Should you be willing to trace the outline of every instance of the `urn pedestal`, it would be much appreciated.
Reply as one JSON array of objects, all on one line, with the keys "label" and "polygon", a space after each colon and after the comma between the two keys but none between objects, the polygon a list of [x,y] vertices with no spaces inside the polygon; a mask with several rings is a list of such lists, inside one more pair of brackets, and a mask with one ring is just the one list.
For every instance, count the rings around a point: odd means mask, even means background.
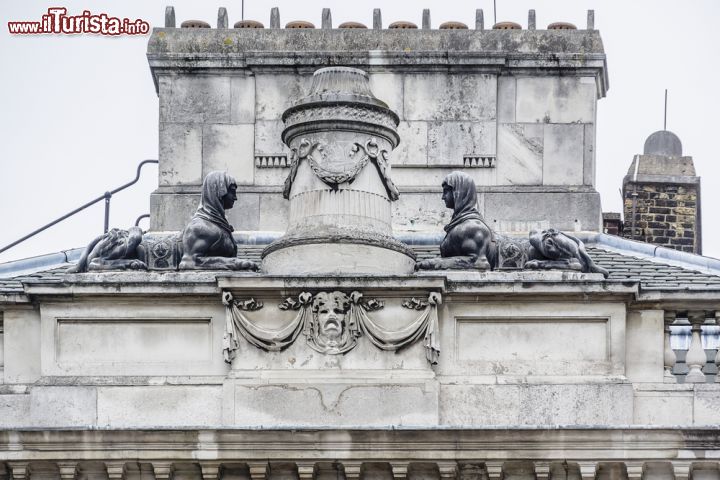
[{"label": "urn pedestal", "polygon": [[370,90],[367,74],[361,70],[345,67],[329,67],[315,72],[310,94],[298,101],[283,114],[284,125],[283,140],[291,151],[292,167],[285,184],[284,195],[290,202],[289,226],[285,235],[263,251],[263,270],[269,274],[286,275],[373,274],[381,275],[404,274],[413,272],[415,257],[411,250],[392,236],[391,215],[391,202],[397,200],[398,192],[390,177],[389,153],[400,143],[397,131],[398,117],[385,103],[375,98]]}]

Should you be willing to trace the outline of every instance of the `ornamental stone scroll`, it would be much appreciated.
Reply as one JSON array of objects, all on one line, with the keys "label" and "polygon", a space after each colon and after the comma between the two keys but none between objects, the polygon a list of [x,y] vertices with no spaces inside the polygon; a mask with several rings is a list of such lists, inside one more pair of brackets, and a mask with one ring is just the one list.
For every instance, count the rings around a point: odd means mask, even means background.
[{"label": "ornamental stone scroll", "polygon": [[250,320],[246,314],[263,308],[263,304],[253,298],[237,301],[230,292],[223,292],[223,302],[226,307],[226,325],[223,350],[226,363],[231,363],[238,353],[241,336],[253,346],[268,352],[282,351],[294,343],[301,334],[305,337],[307,345],[314,350],[325,355],[345,354],[354,349],[361,337],[366,336],[377,348],[388,351],[396,351],[423,340],[427,361],[433,365],[438,363],[440,350],[437,308],[441,301],[441,294],[432,291],[426,300],[414,298],[402,302],[402,307],[420,313],[399,330],[388,329],[372,317],[371,313],[384,308],[384,302],[376,299],[367,299],[361,292],[355,291],[348,294],[340,291],[322,291],[314,294],[303,292],[293,297],[289,297],[277,306],[279,310],[298,312],[291,321],[280,328],[268,329]]}]

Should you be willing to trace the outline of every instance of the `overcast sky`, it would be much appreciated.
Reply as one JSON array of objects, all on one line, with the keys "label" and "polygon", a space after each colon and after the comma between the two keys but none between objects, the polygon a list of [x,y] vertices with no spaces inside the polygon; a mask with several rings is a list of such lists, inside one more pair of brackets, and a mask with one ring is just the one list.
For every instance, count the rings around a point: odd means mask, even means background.
[{"label": "overcast sky", "polygon": [[[163,26],[165,5],[174,4],[178,23],[187,19],[202,19],[214,26],[219,6],[228,8],[231,24],[241,18],[241,2],[125,0],[118,1],[69,1],[2,0],[0,7],[0,51],[4,71],[0,77],[0,211],[4,216],[0,229],[0,247],[97,196],[134,178],[136,165],[145,158],[158,158],[158,102],[145,55],[148,37],[61,36],[57,35],[13,36],[7,30],[7,21],[38,20],[49,7],[66,6],[70,13],[80,14],[84,9],[113,16],[147,20],[152,26]],[[668,128],[681,138],[685,155],[693,156],[698,174],[702,177],[704,254],[720,258],[720,223],[717,219],[720,191],[716,115],[720,108],[720,53],[720,0],[497,0],[497,20],[511,20],[527,26],[527,10],[536,8],[538,29],[554,21],[569,21],[584,29],[587,9],[594,9],[608,58],[610,85],[607,97],[599,101],[597,135],[597,188],[601,192],[604,211],[621,211],[619,188],[634,154],[641,153],[646,136],[663,127],[663,89],[669,89]],[[488,26],[492,24],[493,0],[394,1],[342,0],[245,0],[245,17],[269,24],[270,7],[280,6],[282,24],[299,18],[320,25],[322,7],[331,7],[334,24],[353,19],[372,26],[372,8],[382,7],[384,24],[401,19],[421,24],[422,8],[431,8],[433,28],[446,20],[458,20],[473,26],[475,8],[484,8]],[[101,203],[0,255],[0,262],[83,246],[103,229],[103,208]],[[113,198],[110,225],[126,228],[140,215],[149,212],[149,195],[157,185],[157,167],[151,164],[145,170],[139,183]]]}]

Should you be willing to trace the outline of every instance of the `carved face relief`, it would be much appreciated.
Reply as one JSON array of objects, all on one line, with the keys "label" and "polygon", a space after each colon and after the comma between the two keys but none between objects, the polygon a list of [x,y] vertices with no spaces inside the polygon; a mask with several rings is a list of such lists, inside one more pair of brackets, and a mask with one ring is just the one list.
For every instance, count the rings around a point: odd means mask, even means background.
[{"label": "carved face relief", "polygon": [[312,306],[313,319],[310,330],[306,332],[308,343],[313,349],[326,354],[337,354],[346,352],[355,346],[359,332],[353,322],[349,321],[348,314],[350,306],[350,298],[342,292],[334,292],[322,292],[315,295]]},{"label": "carved face relief", "polygon": [[557,245],[555,235],[544,233],[542,242],[543,248],[543,254],[547,257],[552,259],[559,258],[561,254],[560,250]]},{"label": "carved face relief", "polygon": [[236,192],[237,188],[237,184],[232,184],[228,186],[228,191],[222,198],[223,206],[226,210],[232,208],[237,200],[237,194]]},{"label": "carved face relief", "polygon": [[443,183],[443,189],[442,198],[447,208],[454,209],[454,194],[452,189],[448,184]]}]

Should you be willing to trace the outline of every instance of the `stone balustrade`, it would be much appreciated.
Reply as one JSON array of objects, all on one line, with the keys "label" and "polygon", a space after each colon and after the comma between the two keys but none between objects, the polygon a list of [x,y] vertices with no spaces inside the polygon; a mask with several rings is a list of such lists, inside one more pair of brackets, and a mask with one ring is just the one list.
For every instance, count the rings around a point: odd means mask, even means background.
[{"label": "stone balustrade", "polygon": [[720,326],[717,319],[720,312],[696,310],[687,312],[665,311],[664,322],[664,379],[665,383],[707,383],[720,382],[718,371],[720,364]]},{"label": "stone balustrade", "polygon": [[385,462],[353,460],[342,461],[320,459],[316,460],[267,462],[238,460],[231,462],[209,461],[176,462],[172,461],[53,461],[33,462],[11,461],[0,464],[0,480],[332,480],[513,480],[720,480],[720,464],[716,461],[606,461],[584,460],[580,461],[554,460],[479,460],[416,462],[406,460]]}]

